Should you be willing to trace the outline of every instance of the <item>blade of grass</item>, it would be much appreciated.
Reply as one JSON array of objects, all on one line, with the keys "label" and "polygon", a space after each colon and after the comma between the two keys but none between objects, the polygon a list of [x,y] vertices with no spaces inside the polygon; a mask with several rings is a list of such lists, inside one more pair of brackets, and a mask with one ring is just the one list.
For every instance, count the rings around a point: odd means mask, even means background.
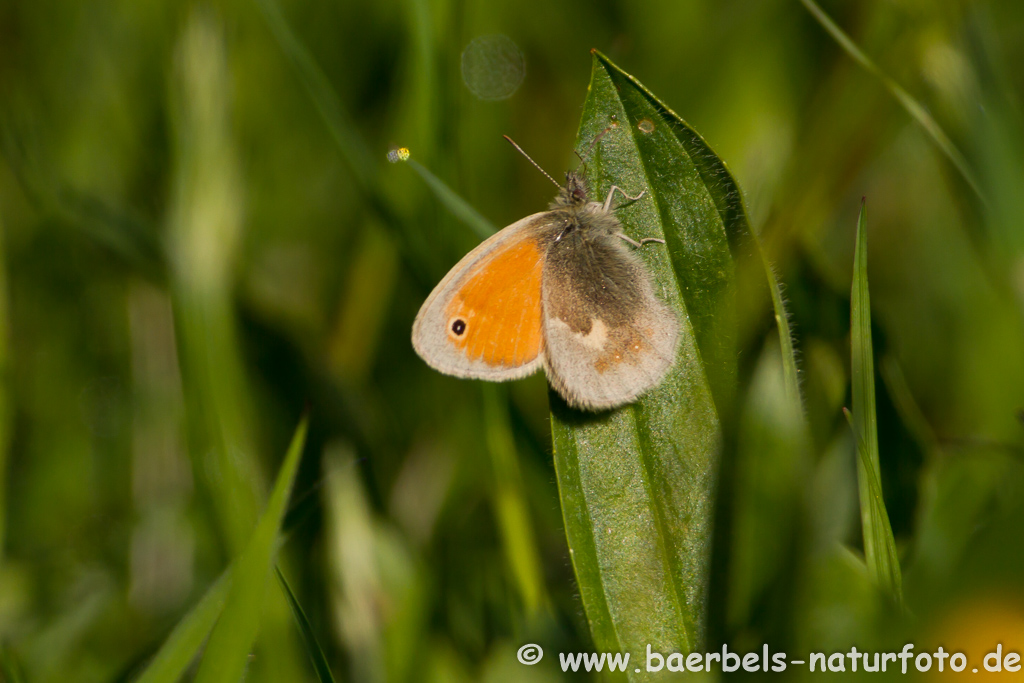
[{"label": "blade of grass", "polygon": [[196,656],[223,610],[231,582],[231,570],[229,567],[207,591],[201,600],[180,620],[145,670],[134,683],[174,683],[179,680]]},{"label": "blade of grass", "polygon": [[21,671],[21,667],[11,652],[4,646],[0,646],[0,673],[5,683],[24,683],[25,679]]},{"label": "blade of grass", "polygon": [[362,135],[346,110],[340,98],[310,52],[295,35],[274,0],[255,0],[276,40],[285,54],[325,124],[367,205],[396,237],[396,243],[411,272],[426,286],[429,280],[423,254],[428,253],[421,233],[410,228],[409,222],[393,209],[395,202],[385,192],[380,181],[381,163],[377,156],[371,153]]},{"label": "blade of grass", "polygon": [[[235,269],[246,226],[243,171],[237,157],[229,94],[232,80],[222,23],[212,9],[202,6],[189,13],[175,53],[175,70],[170,99],[174,138],[174,182],[168,220],[168,245],[175,323],[182,366],[193,471],[215,511],[227,553],[237,561],[252,544],[252,535],[269,487],[259,459],[257,446],[259,432],[236,322]],[[261,666],[283,680],[305,666],[297,643],[289,637],[291,625],[285,602],[273,592],[262,620],[264,637],[259,644]],[[232,590],[245,588],[237,563]],[[216,672],[224,666],[216,654],[211,665]],[[228,639],[215,628],[211,638]],[[254,636],[258,619],[254,615],[250,626]]]},{"label": "blade of grass", "polygon": [[858,470],[862,526],[866,562],[877,584],[898,602],[902,603],[902,581],[890,524],[881,493],[875,393],[870,304],[867,270],[866,212],[863,202],[858,220],[851,301],[851,371],[853,408],[850,420],[857,440]]},{"label": "blade of grass", "polygon": [[8,108],[0,108],[0,151],[26,195],[41,211],[79,230],[90,239],[116,256],[136,272],[154,283],[162,284],[166,281],[167,269],[166,257],[156,227],[123,208],[111,205],[101,198],[68,186],[55,172],[45,157],[35,136],[32,124],[19,120]]},{"label": "blade of grass", "polygon": [[317,674],[318,680],[322,683],[334,683],[335,680],[328,664],[324,653],[316,637],[311,624],[288,583],[279,566],[275,566],[275,571],[292,611],[294,617],[299,629],[308,654]]},{"label": "blade of grass", "polygon": [[461,221],[468,227],[482,240],[486,239],[496,232],[494,225],[484,217],[473,207],[424,166],[413,159],[408,159],[407,163],[416,171],[436,197],[450,212],[453,216]]},{"label": "blade of grass", "polygon": [[882,358],[879,369],[884,382],[895,407],[904,425],[920,447],[926,454],[931,455],[936,452],[939,446],[939,440],[913,395],[898,361],[895,356],[891,354]]},{"label": "blade of grass", "polygon": [[439,137],[438,121],[446,98],[442,97],[439,82],[435,32],[438,25],[437,17],[431,12],[440,8],[429,0],[404,0],[405,14],[409,23],[409,39],[414,55],[409,64],[411,72],[409,95],[410,105],[408,112],[412,117],[413,135],[418,147],[427,146],[425,159],[434,159],[438,140],[451,138]]},{"label": "blade of grass", "polygon": [[803,401],[799,381],[799,375],[791,327],[780,282],[759,238],[754,231],[750,231],[754,238],[757,250],[761,258],[768,282],[780,344],[787,401],[795,404],[798,408],[801,415],[803,414]]},{"label": "blade of grass", "polygon": [[548,604],[541,563],[536,544],[516,453],[514,436],[509,422],[508,407],[503,387],[487,384],[482,385],[486,440],[493,470],[493,502],[495,506],[507,562],[510,567],[528,616],[533,617]]},{"label": "blade of grass", "polygon": [[869,449],[854,426],[854,419],[849,409],[844,407],[843,412],[854,435],[858,457],[858,473],[865,475],[858,479],[861,489],[862,507],[866,496],[868,502],[870,525],[863,526],[865,548],[870,541],[874,549],[874,559],[867,560],[866,564],[876,585],[882,587],[898,605],[903,603],[902,580],[897,551],[882,493],[881,483],[877,473],[871,469]]},{"label": "blade of grass", "polygon": [[243,189],[232,137],[227,92],[230,79],[223,36],[217,19],[199,9],[190,15],[178,43],[171,99],[175,138],[175,175],[168,221],[168,244],[175,323],[181,354],[191,453],[197,478],[207,490],[217,510],[219,527],[232,557],[238,555],[250,536],[266,484],[255,454],[250,401],[235,323],[233,269],[242,234]]},{"label": "blade of grass", "polygon": [[792,400],[785,364],[786,354],[780,354],[777,344],[769,337],[756,366],[740,411],[734,490],[731,496],[733,509],[727,614],[729,626],[738,630],[758,621],[785,619],[783,614],[760,615],[759,620],[752,618],[759,605],[784,600],[795,593],[793,582],[797,580],[794,562],[805,526],[801,524],[802,510],[800,503],[808,487],[811,462],[810,439],[800,402]]},{"label": "blade of grass", "polygon": [[365,144],[327,78],[305,46],[299,41],[285,19],[277,3],[272,0],[255,0],[273,35],[293,65],[298,76],[328,128],[351,172],[362,189],[367,192],[373,192],[376,185],[378,163]]},{"label": "blade of grass", "polygon": [[348,659],[352,679],[365,681],[383,680],[381,673],[388,669],[386,639],[387,615],[376,607],[396,597],[388,594],[384,583],[388,572],[383,567],[382,536],[359,471],[355,452],[347,442],[334,442],[325,448],[321,461],[324,471],[325,546],[327,554],[328,582],[337,587],[337,596],[334,608],[340,629],[339,634]]},{"label": "blade of grass", "polygon": [[0,216],[0,563],[7,547],[8,465],[11,442],[13,410],[10,375],[11,371],[9,304],[6,241],[6,232],[2,216]]},{"label": "blade of grass", "polygon": [[[231,581],[232,567],[228,567],[208,589],[200,601],[179,621],[156,653],[143,673],[136,679],[134,683],[173,683],[179,680],[196,656],[223,610]],[[286,514],[281,526],[282,532],[277,543],[278,548],[287,541],[287,536],[304,517],[310,506],[300,497]],[[315,502],[312,492],[307,492],[305,498]]]},{"label": "blade of grass", "polygon": [[883,72],[829,16],[812,0],[799,0],[803,5],[849,56],[869,73],[876,77],[904,109],[925,131],[955,167],[983,204],[987,205],[988,201],[966,159],[923,105],[922,105],[893,79]]},{"label": "blade of grass", "polygon": [[272,566],[277,539],[291,489],[305,443],[309,418],[303,418],[296,431],[286,455],[267,505],[245,549],[237,561],[223,612],[212,632],[195,679],[195,683],[221,683],[241,680],[249,653],[258,632],[266,586]]}]

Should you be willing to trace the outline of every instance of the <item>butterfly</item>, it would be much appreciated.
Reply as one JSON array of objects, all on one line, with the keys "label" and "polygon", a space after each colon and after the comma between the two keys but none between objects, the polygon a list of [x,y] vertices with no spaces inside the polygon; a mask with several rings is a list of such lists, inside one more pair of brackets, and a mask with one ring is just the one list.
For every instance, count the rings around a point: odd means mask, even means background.
[{"label": "butterfly", "polygon": [[[655,296],[650,274],[633,250],[649,242],[665,243],[657,238],[632,239],[625,234],[611,204],[617,191],[629,200],[639,200],[646,192],[633,197],[614,185],[603,202],[590,201],[584,175],[570,171],[548,210],[525,217],[494,234],[462,258],[439,283],[421,307],[412,327],[412,344],[426,363],[444,374],[499,382],[524,377],[543,367],[551,386],[574,408],[598,411],[628,404],[659,383],[675,361],[679,337],[679,322],[674,313]],[[529,156],[510,140],[540,170]]]}]

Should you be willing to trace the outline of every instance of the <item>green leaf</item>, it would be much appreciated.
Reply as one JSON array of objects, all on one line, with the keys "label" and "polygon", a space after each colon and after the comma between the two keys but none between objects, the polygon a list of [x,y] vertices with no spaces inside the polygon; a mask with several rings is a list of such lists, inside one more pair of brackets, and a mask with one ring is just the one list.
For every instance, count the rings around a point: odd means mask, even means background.
[{"label": "green leaf", "polygon": [[230,587],[223,612],[210,636],[203,659],[195,679],[196,683],[229,683],[241,680],[249,653],[258,632],[267,583],[277,546],[276,542],[291,488],[305,442],[308,421],[305,417],[299,425],[286,455],[267,505],[248,544],[236,562]]},{"label": "green leaf", "polygon": [[596,414],[571,411],[557,395],[551,394],[555,461],[566,531],[579,587],[597,651],[629,651],[635,657],[644,655],[647,643],[663,652],[699,650],[703,643],[714,486],[722,438],[716,400],[726,407],[733,397],[735,376],[734,265],[730,249],[731,235],[738,243],[747,229],[739,193],[727,170],[693,130],[630,76],[595,51],[592,78],[577,141],[593,196],[603,196],[614,183],[632,195],[646,189],[647,196],[616,213],[631,238],[665,237],[666,247],[645,247],[639,251],[664,299],[676,310],[683,330],[676,364],[664,383],[634,404],[615,411]]},{"label": "green leaf", "polygon": [[866,216],[863,204],[858,220],[851,302],[851,368],[853,411],[846,411],[856,439],[858,455],[858,477],[860,496],[862,528],[866,562],[877,584],[898,602],[902,604],[902,580],[891,527],[882,497],[877,432],[873,350],[872,345],[870,303],[867,272]]},{"label": "green leaf", "polygon": [[328,664],[324,653],[316,637],[311,624],[279,567],[275,567],[275,571],[287,599],[293,615],[298,626],[308,654],[316,671],[318,679],[322,683],[334,683],[335,680]]}]

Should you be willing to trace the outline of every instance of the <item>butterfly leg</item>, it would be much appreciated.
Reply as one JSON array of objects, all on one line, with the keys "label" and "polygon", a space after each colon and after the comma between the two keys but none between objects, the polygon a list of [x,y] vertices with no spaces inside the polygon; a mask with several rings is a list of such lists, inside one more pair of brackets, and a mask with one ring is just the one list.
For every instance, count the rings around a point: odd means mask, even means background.
[{"label": "butterfly leg", "polygon": [[641,191],[637,196],[630,196],[618,186],[612,186],[603,205],[603,209],[607,211],[610,207],[615,191],[619,191],[627,200],[634,201],[638,200],[646,194],[646,190]]},{"label": "butterfly leg", "polygon": [[655,238],[647,237],[637,241],[629,237],[623,233],[615,233],[622,239],[635,247],[639,248],[649,242],[665,244],[665,240],[660,238]]}]

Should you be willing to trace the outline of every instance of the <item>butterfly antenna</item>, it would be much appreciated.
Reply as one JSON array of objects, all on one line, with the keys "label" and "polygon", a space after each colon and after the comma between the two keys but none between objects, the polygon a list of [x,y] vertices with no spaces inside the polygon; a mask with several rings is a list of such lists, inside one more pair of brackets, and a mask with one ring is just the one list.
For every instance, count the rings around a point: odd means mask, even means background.
[{"label": "butterfly antenna", "polygon": [[582,171],[585,177],[587,170],[587,163],[586,159],[582,156],[578,150],[574,150],[574,152],[578,158],[580,162],[580,166],[582,167]]},{"label": "butterfly antenna", "polygon": [[538,164],[515,142],[507,135],[502,136],[546,177],[558,187],[562,189],[562,185],[556,181]]}]

